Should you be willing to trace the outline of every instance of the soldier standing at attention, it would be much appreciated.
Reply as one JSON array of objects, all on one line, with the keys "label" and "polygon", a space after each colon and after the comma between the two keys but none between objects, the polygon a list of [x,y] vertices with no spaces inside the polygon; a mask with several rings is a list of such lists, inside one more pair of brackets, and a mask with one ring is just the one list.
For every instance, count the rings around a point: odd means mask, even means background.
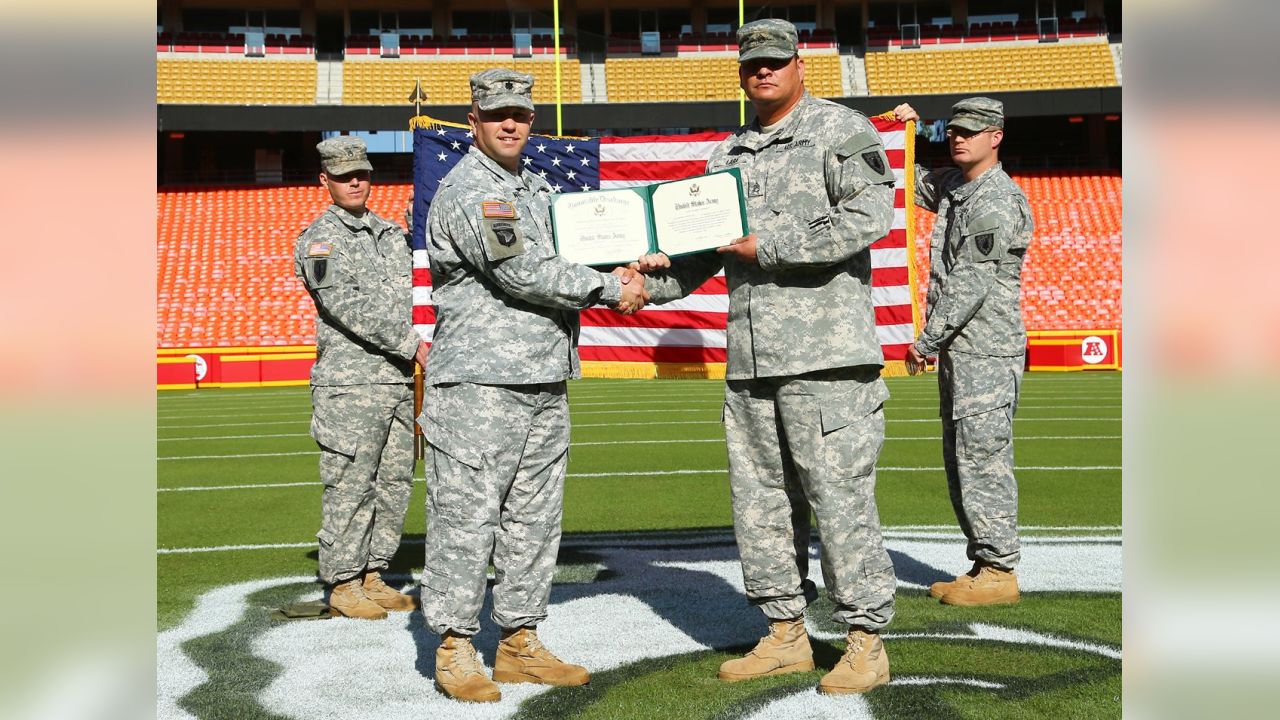
[{"label": "soldier standing at attention", "polygon": [[815,668],[804,619],[805,608],[816,598],[816,586],[807,578],[811,509],[821,532],[821,570],[834,607],[833,619],[849,628],[846,653],[817,686],[824,693],[861,693],[889,681],[889,663],[879,633],[893,618],[896,578],[882,539],[874,492],[876,463],[884,438],[883,404],[889,394],[880,374],[884,359],[874,326],[869,247],[890,232],[893,214],[894,178],[877,131],[863,114],[806,93],[803,60],[797,55],[797,30],[787,21],[768,19],[749,23],[738,29],[740,83],[757,114],[755,120],[726,139],[710,156],[706,172],[740,169],[752,233],[715,252],[682,257],[672,266],[665,254],[647,255],[634,267],[646,272],[671,266],[648,280],[654,303],[686,296],[723,266],[729,290],[725,424],[735,528],[747,596],[770,619],[770,632],[745,657],[724,662],[718,677],[730,682]]},{"label": "soldier standing at attention", "polygon": [[[952,505],[967,540],[967,556],[974,564],[966,574],[931,585],[930,594],[945,604],[963,606],[1016,603],[1020,597],[1015,570],[1020,554],[1017,520],[1017,486],[1014,473],[1013,428],[1025,358],[1026,336],[1020,305],[1020,272],[1033,232],[1032,216],[1023,190],[1003,171],[998,155],[1003,136],[1003,103],[979,96],[955,103],[946,131],[951,157],[958,167],[931,172],[916,167],[916,204],[939,215],[932,235],[926,324],[908,353],[907,362],[922,368],[927,356],[937,356],[944,463]],[[918,120],[918,113],[907,103],[894,109],[899,121]]]},{"label": "soldier standing at attention", "polygon": [[[546,616],[561,533],[562,502],[570,439],[566,379],[581,376],[577,350],[580,309],[604,302],[629,313],[642,307],[644,279],[623,268],[609,274],[565,261],[555,254],[550,225],[551,186],[535,173],[524,171],[520,159],[533,123],[532,75],[498,68],[471,76],[472,107],[468,117],[475,143],[441,183],[428,214],[428,248],[437,316],[420,425],[430,446],[427,462],[428,520],[422,603],[427,627],[442,636],[435,667],[436,688],[453,699],[485,702],[501,699],[495,681],[577,686],[590,681],[586,668],[562,662],[540,642],[535,628]],[[495,569],[492,618],[502,631],[491,681],[470,639],[477,633],[490,561]]]},{"label": "soldier standing at attention", "polygon": [[414,599],[387,586],[380,576],[398,548],[411,490],[413,463],[413,396],[411,385],[414,360],[425,365],[427,348],[411,324],[411,247],[402,229],[367,210],[372,170],[363,140],[335,136],[316,145],[321,157],[320,180],[334,203],[299,236],[295,250],[295,271],[317,308],[317,356],[311,374],[313,412],[311,433],[321,450],[320,475],[324,485],[319,543],[319,576],[326,586],[329,606],[335,614],[362,619],[385,619],[387,610],[412,610]]}]

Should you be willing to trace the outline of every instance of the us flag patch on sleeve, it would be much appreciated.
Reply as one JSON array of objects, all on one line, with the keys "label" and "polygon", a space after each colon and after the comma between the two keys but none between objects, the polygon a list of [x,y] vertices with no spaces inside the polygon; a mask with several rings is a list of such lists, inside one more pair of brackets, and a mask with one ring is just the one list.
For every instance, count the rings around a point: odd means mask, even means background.
[{"label": "us flag patch on sleeve", "polygon": [[312,257],[321,256],[330,256],[332,248],[331,243],[327,242],[313,242],[310,246],[308,252],[308,256]]},{"label": "us flag patch on sleeve", "polygon": [[516,216],[514,207],[511,203],[499,201],[487,201],[482,203],[482,213],[484,218],[501,218],[514,219]]}]

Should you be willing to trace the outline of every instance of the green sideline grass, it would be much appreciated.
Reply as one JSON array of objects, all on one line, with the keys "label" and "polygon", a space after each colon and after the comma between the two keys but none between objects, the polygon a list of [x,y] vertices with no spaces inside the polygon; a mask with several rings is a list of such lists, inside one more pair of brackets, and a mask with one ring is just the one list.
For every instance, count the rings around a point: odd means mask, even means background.
[{"label": "green sideline grass", "polygon": [[[310,406],[306,387],[161,393],[158,402],[158,548],[190,548],[281,543],[302,547],[157,555],[157,624],[162,631],[180,623],[201,593],[236,581],[314,574],[320,491],[315,445],[308,434]],[[566,538],[574,534],[732,528],[722,429],[723,382],[584,380],[570,384],[574,429],[564,519]],[[1032,374],[1026,376],[1016,426],[1021,523],[1056,528],[1042,533],[1072,534],[1062,526],[1115,526],[1121,524],[1120,470],[1121,458],[1120,374]],[[1001,692],[963,687],[892,686],[867,698],[877,717],[1118,717],[1121,679],[1117,660],[1063,651],[925,639],[892,642],[894,676],[927,674],[980,677],[1006,685]],[[713,680],[715,667],[733,654],[728,649],[646,661],[596,675],[590,687],[573,693],[555,689],[524,704],[521,717],[740,717],[777,698],[816,683],[820,671],[728,686]],[[877,495],[883,525],[955,525],[941,467],[936,383],[930,378],[890,378],[891,400],[886,404],[887,438],[880,460]],[[949,610],[915,592],[900,591],[893,633],[958,631],[964,623],[980,622],[1025,628],[1120,647],[1122,599],[1116,594],[1032,593],[1014,607]],[[265,620],[245,619],[222,636],[191,643],[188,652],[210,654],[203,666],[228,672],[227,687],[236,689],[245,648]],[[262,717],[247,687],[223,692],[215,681],[193,693],[183,705],[201,717]],[[401,548],[391,570],[418,573],[422,567],[425,485],[416,481]],[[823,642],[814,647],[820,666],[831,667],[842,644]],[[301,483],[290,487],[192,491],[186,488],[272,484]],[[824,622],[830,608],[824,596],[810,614]],[[572,552],[562,553],[563,579],[574,573]],[[261,601],[269,606],[288,593],[274,590]],[[259,457],[187,459],[183,457],[253,455]],[[998,677],[978,669],[1001,667]],[[1061,466],[1103,468],[1063,471]]]},{"label": "green sideline grass", "polygon": [[[308,437],[310,401],[306,387],[161,393],[158,402],[158,484],[160,489],[308,482],[294,487],[158,493],[158,547],[169,548],[308,542],[318,528],[319,490],[314,440]],[[574,429],[564,515],[565,533],[732,527],[721,416],[723,382],[588,380],[573,381],[570,392]],[[1016,425],[1018,467],[1120,466],[1120,374],[1027,374]],[[198,593],[215,586],[253,578],[315,572],[314,548],[158,556],[160,628],[179,622]],[[1025,526],[1116,525],[1120,524],[1120,471],[1020,470],[1020,520]],[[882,468],[941,467],[936,383],[930,378],[890,378],[891,398],[886,405],[887,439],[878,464]],[[952,525],[954,521],[942,471],[880,470],[877,496],[884,525]],[[404,533],[421,538],[425,528],[424,485],[416,482]],[[405,545],[397,556],[398,568],[419,570],[421,545]],[[295,452],[301,455],[181,460],[184,456],[244,455]],[[627,474],[700,469],[702,474],[627,476]],[[700,443],[639,445],[639,441],[708,440]],[[579,477],[608,472],[615,477]]]}]

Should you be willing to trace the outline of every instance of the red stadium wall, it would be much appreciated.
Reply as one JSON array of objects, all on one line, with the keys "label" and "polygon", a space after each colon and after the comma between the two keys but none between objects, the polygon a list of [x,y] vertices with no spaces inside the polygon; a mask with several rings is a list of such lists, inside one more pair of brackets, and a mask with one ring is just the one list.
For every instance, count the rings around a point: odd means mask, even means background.
[{"label": "red stadium wall", "polygon": [[1028,331],[1027,369],[1034,371],[1067,371],[1120,370],[1122,366],[1121,330],[1089,330],[1085,331]]},{"label": "red stadium wall", "polygon": [[[314,346],[287,347],[200,348],[162,349],[157,352],[157,387],[162,390],[179,389],[255,387],[307,384],[315,356]],[[1034,371],[1070,371],[1119,370],[1122,366],[1121,332],[1117,330],[1090,330],[1086,331],[1032,331],[1028,333],[1027,369]],[[692,376],[723,378],[723,363],[674,363],[627,363],[631,366],[646,365],[645,376],[672,377]],[[583,359],[584,374],[591,377],[617,377],[616,370],[604,373],[593,372],[595,365],[616,365]]]},{"label": "red stadium wall", "polygon": [[303,385],[308,384],[310,371],[315,359],[315,346],[203,348],[162,349],[157,352],[157,388],[162,389],[222,388]]}]

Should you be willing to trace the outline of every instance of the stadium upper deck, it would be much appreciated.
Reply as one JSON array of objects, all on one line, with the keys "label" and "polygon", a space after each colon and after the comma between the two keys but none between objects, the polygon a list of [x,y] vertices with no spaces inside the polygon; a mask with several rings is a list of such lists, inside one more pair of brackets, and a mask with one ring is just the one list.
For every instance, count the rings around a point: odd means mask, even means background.
[{"label": "stadium upper deck", "polygon": [[[374,11],[325,0],[310,4],[267,2],[281,10],[244,10],[233,1],[201,0],[199,9],[181,1],[159,2],[157,99],[160,104],[307,105],[403,105],[416,80],[424,80],[428,105],[462,104],[451,89],[475,67],[524,64],[550,89],[555,48],[550,5],[523,12],[486,0],[460,8],[383,0]],[[1105,87],[1119,85],[1119,55],[1108,42],[1107,2],[1059,2],[1059,15],[1038,17],[1039,3],[1023,0],[977,0],[949,2],[856,2],[747,7],[747,17],[787,17],[800,28],[802,50],[816,70],[813,91],[825,97]],[[649,0],[626,10],[587,0],[562,7],[560,40],[562,97],[565,103],[655,102],[736,99],[732,73],[722,79],[718,59],[733,56],[737,5],[705,0],[674,8],[668,0]],[[706,87],[711,76],[729,87]]]}]

